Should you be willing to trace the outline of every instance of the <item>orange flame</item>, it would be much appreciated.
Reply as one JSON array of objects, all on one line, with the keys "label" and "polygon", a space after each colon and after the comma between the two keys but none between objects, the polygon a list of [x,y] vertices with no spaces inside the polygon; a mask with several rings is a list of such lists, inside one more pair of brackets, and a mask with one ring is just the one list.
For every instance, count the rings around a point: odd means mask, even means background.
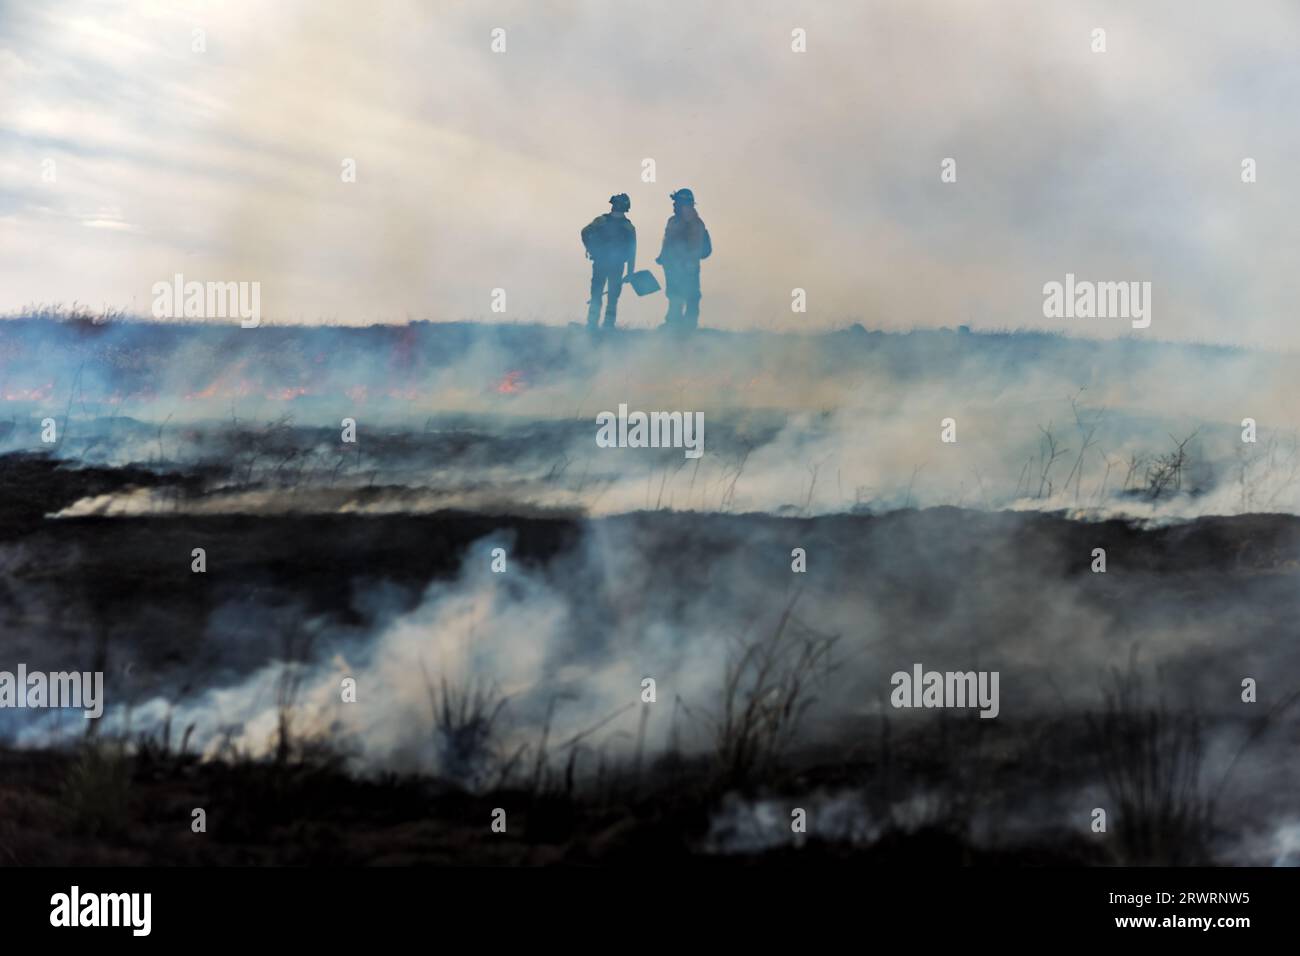
[{"label": "orange flame", "polygon": [[523,380],[523,374],[522,370],[510,370],[496,386],[496,392],[500,394],[515,394],[525,390],[526,384]]}]

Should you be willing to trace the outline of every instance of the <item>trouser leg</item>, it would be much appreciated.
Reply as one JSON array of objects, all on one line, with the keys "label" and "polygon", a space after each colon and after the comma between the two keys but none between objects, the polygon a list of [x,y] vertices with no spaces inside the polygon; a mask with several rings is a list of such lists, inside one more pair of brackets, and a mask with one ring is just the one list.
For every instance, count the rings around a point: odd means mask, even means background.
[{"label": "trouser leg", "polygon": [[666,325],[674,328],[678,325],[682,310],[682,301],[676,296],[668,298],[668,306],[664,321]]},{"label": "trouser leg", "polygon": [[587,321],[588,326],[595,327],[598,323],[601,304],[601,298],[605,281],[605,277],[601,269],[593,262],[593,270],[590,288],[590,296],[588,308]]},{"label": "trouser leg", "polygon": [[698,295],[689,296],[685,301],[684,318],[684,327],[692,329],[697,328],[698,324],[700,296]]},{"label": "trouser leg", "polygon": [[612,269],[607,275],[608,289],[605,310],[604,325],[609,328],[614,327],[616,321],[618,301],[621,293],[623,268],[621,264],[616,269]]}]

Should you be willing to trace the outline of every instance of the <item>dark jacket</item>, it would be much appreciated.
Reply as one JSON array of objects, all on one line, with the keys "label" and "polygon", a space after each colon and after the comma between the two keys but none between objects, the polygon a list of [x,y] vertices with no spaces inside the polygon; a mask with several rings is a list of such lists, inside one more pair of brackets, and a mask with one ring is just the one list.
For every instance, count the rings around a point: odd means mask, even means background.
[{"label": "dark jacket", "polygon": [[626,262],[631,266],[635,262],[636,244],[636,233],[633,224],[625,217],[607,213],[597,217],[582,230],[581,237],[589,258],[602,265],[611,265]]},{"label": "dark jacket", "polygon": [[693,207],[688,207],[668,218],[661,251],[657,261],[666,267],[697,265],[699,261],[708,258],[712,252],[711,240],[707,228]]}]

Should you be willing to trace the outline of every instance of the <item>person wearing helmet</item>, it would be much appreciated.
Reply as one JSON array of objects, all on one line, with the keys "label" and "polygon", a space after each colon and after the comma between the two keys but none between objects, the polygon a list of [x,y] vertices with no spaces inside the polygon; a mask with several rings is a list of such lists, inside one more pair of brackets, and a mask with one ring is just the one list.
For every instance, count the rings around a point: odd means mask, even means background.
[{"label": "person wearing helmet", "polygon": [[610,198],[611,211],[596,218],[582,230],[581,236],[588,258],[593,262],[587,325],[594,330],[598,322],[602,295],[606,296],[604,327],[610,329],[615,326],[618,300],[625,274],[630,275],[635,271],[636,241],[635,228],[625,214],[631,209],[628,194],[618,194]]},{"label": "person wearing helmet", "polygon": [[669,195],[673,205],[673,214],[667,221],[661,252],[656,262],[664,267],[666,292],[669,303],[664,325],[672,328],[685,330],[697,328],[701,295],[700,280],[700,262],[712,253],[711,240],[707,229],[695,208],[695,198],[690,188],[682,188]]}]

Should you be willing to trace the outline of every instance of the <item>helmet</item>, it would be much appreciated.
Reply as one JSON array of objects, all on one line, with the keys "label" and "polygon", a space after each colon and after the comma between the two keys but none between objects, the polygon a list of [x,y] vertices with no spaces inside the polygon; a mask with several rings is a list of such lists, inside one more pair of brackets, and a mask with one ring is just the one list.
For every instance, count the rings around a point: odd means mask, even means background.
[{"label": "helmet", "polygon": [[609,201],[613,210],[625,212],[629,210],[631,205],[629,196],[623,192],[610,197]]},{"label": "helmet", "polygon": [[670,194],[670,198],[673,202],[693,205],[695,202],[695,198],[691,189],[687,188],[682,188]]}]

